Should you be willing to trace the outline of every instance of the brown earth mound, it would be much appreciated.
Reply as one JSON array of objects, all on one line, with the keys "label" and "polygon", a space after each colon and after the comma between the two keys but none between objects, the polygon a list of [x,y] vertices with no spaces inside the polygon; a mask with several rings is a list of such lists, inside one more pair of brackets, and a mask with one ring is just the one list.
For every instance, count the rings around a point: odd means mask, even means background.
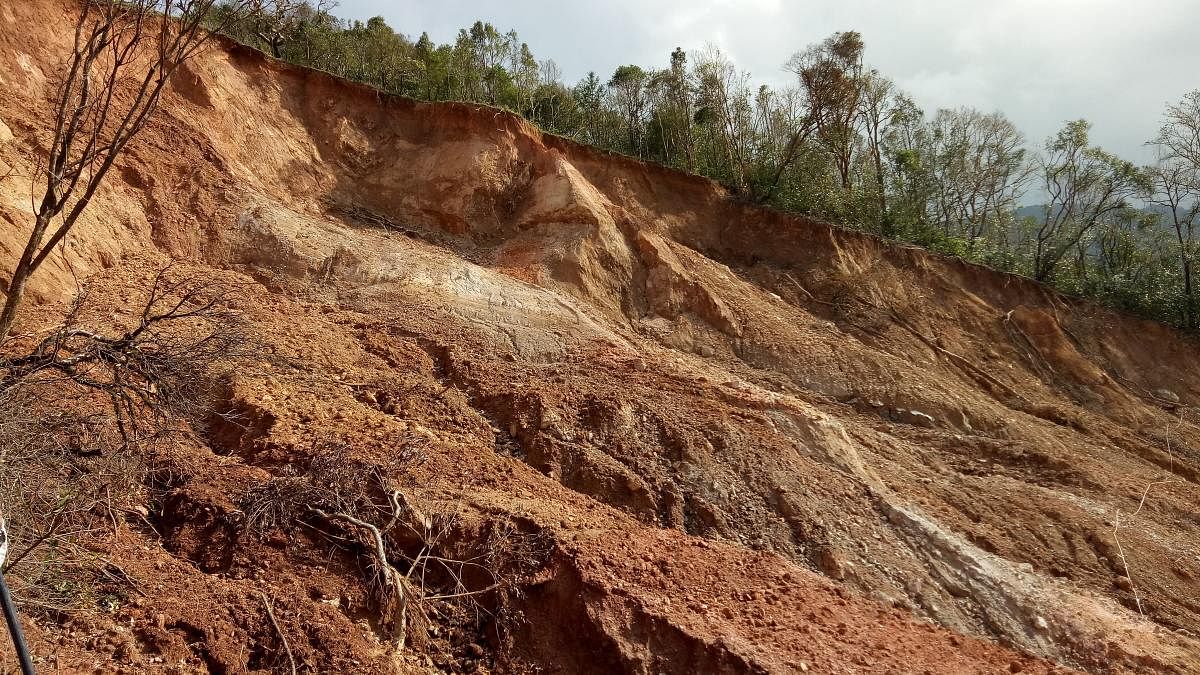
[{"label": "brown earth mound", "polygon": [[[1043,672],[1062,667],[1104,672],[1196,672],[1200,662],[1200,521],[1197,497],[1200,383],[1196,343],[1168,329],[1059,296],[1031,282],[846,231],[741,205],[712,182],[605,154],[539,133],[507,113],[471,105],[414,103],[276,62],[240,47],[205,52],[178,78],[155,123],[131,148],[75,236],[33,281],[34,309],[18,330],[32,333],[55,321],[85,279],[104,312],[119,320],[166,261],[177,274],[219,278],[239,288],[236,303],[264,357],[228,376],[219,406],[240,423],[214,417],[200,440],[159,451],[153,460],[166,491],[92,545],[137,587],[123,603],[29,626],[35,651],[50,670],[249,672],[286,667],[277,636],[286,635],[298,667],[309,672]],[[449,597],[422,608],[416,639],[397,652],[379,618],[364,557],[321,523],[265,519],[255,496],[280,491],[337,460],[333,475],[385,475],[417,512],[446,525],[438,557],[508,568],[511,582],[461,603]],[[47,134],[45,109],[66,48],[72,6],[53,0],[0,4],[0,177],[0,263],[9,269],[31,220],[28,177]],[[462,588],[489,587],[462,571]]]}]

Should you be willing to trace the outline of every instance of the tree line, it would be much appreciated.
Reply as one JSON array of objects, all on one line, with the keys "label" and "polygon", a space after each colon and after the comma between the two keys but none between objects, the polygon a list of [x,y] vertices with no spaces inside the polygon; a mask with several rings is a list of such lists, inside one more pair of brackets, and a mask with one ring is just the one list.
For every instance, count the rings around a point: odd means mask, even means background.
[{"label": "tree line", "polygon": [[[889,78],[864,63],[865,42],[856,31],[840,32],[798,51],[785,63],[793,82],[782,89],[757,84],[715,46],[689,53],[677,47],[659,67],[621,65],[606,79],[593,72],[569,85],[553,60],[538,60],[517,34],[480,21],[460,31],[453,43],[436,44],[423,32],[415,41],[391,28],[380,16],[364,22],[338,19],[327,5],[302,3],[235,24],[222,20],[222,5],[213,10],[213,22],[231,26],[229,36],[286,60],[416,99],[469,101],[508,108],[549,132],[609,150],[717,179],[745,200],[838,223],[1036,279],[1068,292],[1194,331],[1200,327],[1194,272],[1200,211],[1200,89],[1165,109],[1160,133],[1150,141],[1158,157],[1152,166],[1139,166],[1092,144],[1087,120],[1068,121],[1053,137],[1034,147],[1005,115],[966,107],[925,112]],[[1028,199],[1043,202],[1036,207],[1021,206]]]}]

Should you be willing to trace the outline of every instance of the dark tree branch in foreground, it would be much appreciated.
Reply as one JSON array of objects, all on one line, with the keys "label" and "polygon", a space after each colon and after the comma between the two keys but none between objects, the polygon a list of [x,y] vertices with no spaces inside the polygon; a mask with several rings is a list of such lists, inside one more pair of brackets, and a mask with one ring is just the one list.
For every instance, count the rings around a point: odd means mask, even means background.
[{"label": "dark tree branch in foreground", "polygon": [[179,281],[167,281],[168,269],[158,273],[135,325],[111,335],[82,328],[78,323],[87,295],[79,297],[64,323],[39,340],[26,354],[0,360],[0,392],[40,379],[55,378],[107,396],[111,402],[118,430],[127,443],[137,439],[145,420],[154,419],[161,423],[173,418],[194,420],[206,412],[212,371],[219,364],[252,353],[238,318],[222,307],[230,294],[223,287],[189,278]]},{"label": "dark tree branch in foreground", "polygon": [[[73,229],[118,157],[150,121],[173,74],[205,46],[213,34],[204,26],[217,0],[84,0],[75,25],[73,48],[53,102],[51,135],[48,155],[42,159],[34,178],[35,220],[24,249],[8,283],[6,300],[0,314],[0,342],[9,336],[29,279]],[[231,23],[261,12],[270,0],[234,0],[222,20]]]}]

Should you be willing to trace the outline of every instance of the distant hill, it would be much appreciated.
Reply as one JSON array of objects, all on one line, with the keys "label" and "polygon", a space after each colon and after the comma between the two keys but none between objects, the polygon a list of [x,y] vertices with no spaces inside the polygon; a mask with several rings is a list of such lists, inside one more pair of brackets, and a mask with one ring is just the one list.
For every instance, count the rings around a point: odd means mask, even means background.
[{"label": "distant hill", "polygon": [[[1018,219],[1029,217],[1039,220],[1043,218],[1046,207],[1045,205],[1025,205],[1017,208],[1014,212],[1015,217]],[[1141,207],[1139,210],[1144,213],[1153,213],[1167,215],[1170,213],[1170,209],[1164,206],[1156,204],[1148,204]]]}]

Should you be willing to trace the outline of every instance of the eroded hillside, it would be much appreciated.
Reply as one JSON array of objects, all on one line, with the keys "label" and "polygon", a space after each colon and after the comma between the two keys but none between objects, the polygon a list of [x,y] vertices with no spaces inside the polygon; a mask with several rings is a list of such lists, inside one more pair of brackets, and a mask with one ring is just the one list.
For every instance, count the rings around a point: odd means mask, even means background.
[{"label": "eroded hillside", "polygon": [[[211,423],[199,441],[159,452],[170,476],[167,492],[95,545],[139,582],[138,595],[116,610],[30,627],[36,651],[64,668],[236,672],[281,667],[259,593],[269,593],[300,668],[314,672],[467,671],[536,672],[988,672],[1080,668],[1098,672],[1193,672],[1200,668],[1200,526],[1197,344],[1168,329],[1058,296],[1030,282],[839,229],[740,205],[713,183],[547,137],[507,113],[475,106],[398,100],[238,48],[219,47],[188,64],[152,126],[134,144],[73,239],[34,281],[37,309],[18,329],[34,332],[54,322],[84,279],[113,321],[135,309],[137,293],[171,259],[176,273],[218,278],[239,289],[235,305],[262,346],[263,359],[228,376],[221,405],[245,424]],[[484,599],[475,617],[432,608],[420,639],[397,655],[372,619],[370,594],[355,556],[301,525],[258,532],[246,526],[247,495],[271,481],[303,473],[334,448],[391,479],[420,510],[457,516],[447,547],[462,559],[483,555],[501,531],[523,561],[512,596]],[[31,217],[28,179],[47,134],[45,110],[66,45],[71,7],[52,0],[0,4],[0,177],[0,245],[6,265],[17,256]]]}]

